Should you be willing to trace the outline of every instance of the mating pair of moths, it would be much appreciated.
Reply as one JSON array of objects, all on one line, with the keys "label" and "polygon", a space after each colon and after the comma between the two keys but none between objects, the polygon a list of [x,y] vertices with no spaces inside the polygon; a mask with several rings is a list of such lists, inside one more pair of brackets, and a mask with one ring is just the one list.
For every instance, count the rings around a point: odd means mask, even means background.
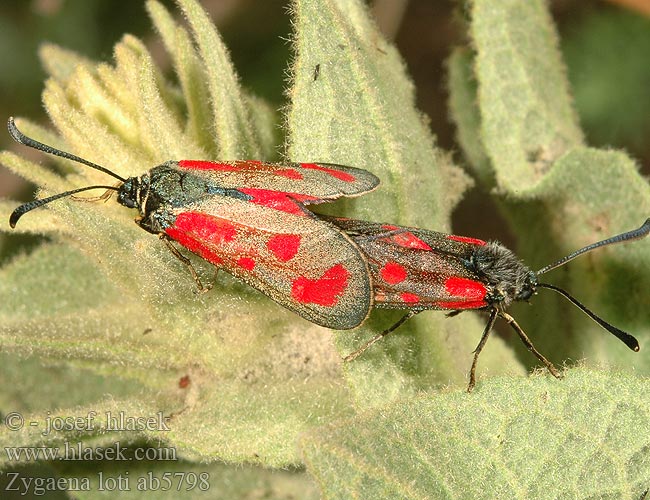
[{"label": "mating pair of moths", "polygon": [[474,387],[477,360],[497,318],[502,317],[512,326],[526,346],[555,376],[560,377],[553,364],[536,350],[522,329],[505,310],[514,301],[527,301],[539,287],[554,290],[564,296],[605,329],[637,352],[640,346],[634,337],[605,322],[562,289],[538,281],[538,276],[598,247],[644,237],[650,233],[650,218],[639,228],[587,246],[536,272],[523,265],[512,252],[498,243],[407,227],[319,215],[307,210],[305,206],[363,194],[376,188],[380,180],[365,170],[323,163],[297,163],[277,164],[254,161],[221,162],[186,160],[166,162],[137,177],[124,178],[99,165],[31,139],[20,132],[11,117],[8,123],[9,132],[16,141],[27,146],[89,166],[120,180],[119,186],[87,186],[23,204],[10,217],[11,228],[27,212],[57,199],[91,189],[117,191],[117,203],[140,211],[135,223],[147,231],[160,236],[175,256],[187,265],[200,289],[202,285],[189,259],[181,254],[175,243],[244,281],[285,307],[316,324],[336,329],[350,329],[361,325],[373,307],[408,310],[402,319],[344,359],[351,360],[414,315],[426,309],[447,310],[454,314],[471,309],[488,310],[489,318],[474,355],[468,390]]}]

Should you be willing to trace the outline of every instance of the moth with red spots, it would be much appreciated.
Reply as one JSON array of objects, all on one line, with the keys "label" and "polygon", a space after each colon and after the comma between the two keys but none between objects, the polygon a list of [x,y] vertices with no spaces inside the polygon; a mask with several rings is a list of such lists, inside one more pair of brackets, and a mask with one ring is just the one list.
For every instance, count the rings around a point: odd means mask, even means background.
[{"label": "moth with red spots", "polygon": [[409,310],[396,324],[374,337],[359,349],[345,358],[348,362],[356,358],[369,347],[393,331],[411,317],[427,309],[452,311],[450,315],[473,309],[489,311],[489,318],[475,352],[470,372],[468,392],[474,387],[477,361],[498,316],[505,319],[517,333],[525,345],[547,368],[556,377],[561,377],[553,364],[537,351],[523,330],[505,310],[514,301],[528,301],[536,292],[537,288],[547,288],[560,293],[605,329],[617,337],[635,352],[639,350],[638,341],[631,335],[611,325],[588,309],[563,289],[538,281],[538,276],[558,267],[582,254],[603,246],[646,237],[650,232],[650,218],[639,228],[587,246],[533,273],[508,249],[499,243],[419,229],[350,219],[321,216],[347,233],[361,249],[368,261],[373,283],[374,307]]},{"label": "moth with red spots", "polygon": [[23,204],[10,215],[10,226],[14,227],[21,216],[29,211],[63,197],[92,189],[106,189],[108,193],[116,191],[118,204],[140,211],[136,222],[141,228],[162,238],[176,257],[187,264],[199,287],[203,288],[191,263],[171,242],[176,243],[259,290],[280,304],[316,324],[336,329],[351,329],[361,324],[368,314],[372,303],[371,284],[365,259],[349,237],[329,223],[319,219],[304,206],[358,195],[374,190],[380,181],[366,170],[324,163],[295,163],[279,164],[250,161],[221,162],[186,160],[165,162],[136,177],[124,178],[99,165],[31,139],[20,132],[10,117],[8,124],[9,132],[16,141],[27,146],[80,163],[119,179],[119,186],[87,186]]}]

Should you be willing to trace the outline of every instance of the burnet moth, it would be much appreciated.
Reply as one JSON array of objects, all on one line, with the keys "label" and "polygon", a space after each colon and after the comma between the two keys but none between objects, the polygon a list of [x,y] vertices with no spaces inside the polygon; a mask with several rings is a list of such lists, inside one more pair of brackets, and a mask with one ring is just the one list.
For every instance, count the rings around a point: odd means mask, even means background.
[{"label": "burnet moth", "polygon": [[355,359],[369,347],[393,331],[414,315],[429,309],[450,311],[449,316],[472,309],[489,311],[488,321],[475,351],[469,377],[468,392],[475,386],[475,374],[478,358],[489,336],[497,317],[501,317],[513,328],[525,345],[546,367],[556,378],[561,376],[553,364],[537,351],[523,330],[505,310],[514,301],[528,301],[540,287],[553,290],[566,298],[602,327],[635,351],[640,349],[636,338],[606,322],[561,288],[539,281],[538,277],[589,251],[605,246],[646,237],[650,232],[650,218],[639,228],[586,246],[537,271],[531,271],[508,249],[499,243],[419,229],[350,219],[321,216],[347,233],[361,249],[368,261],[374,288],[374,306],[379,308],[408,309],[407,313],[394,325],[374,337],[359,349],[346,357],[346,362]]},{"label": "burnet moth", "polygon": [[118,186],[96,185],[83,187],[26,203],[18,207],[9,217],[12,229],[25,213],[58,199],[92,189],[105,189],[104,199],[116,191],[118,204],[140,211],[135,222],[146,231],[160,236],[175,256],[188,266],[199,288],[204,289],[189,259],[180,253],[174,242],[261,291],[276,302],[314,323],[336,329],[351,329],[362,323],[367,316],[372,304],[371,284],[365,259],[350,238],[331,224],[318,218],[304,206],[358,195],[374,190],[380,181],[373,174],[361,169],[324,163],[292,163],[280,164],[251,161],[220,162],[187,160],[165,162],[136,177],[124,178],[106,168],[74,155],[41,143],[24,135],[10,118],[8,124],[9,133],[17,142],[41,151],[77,162],[110,175],[119,181]]}]

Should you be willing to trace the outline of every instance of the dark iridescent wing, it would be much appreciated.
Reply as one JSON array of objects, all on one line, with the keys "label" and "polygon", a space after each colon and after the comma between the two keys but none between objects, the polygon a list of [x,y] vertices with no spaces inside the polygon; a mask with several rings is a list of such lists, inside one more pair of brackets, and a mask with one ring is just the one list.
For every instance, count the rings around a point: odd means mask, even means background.
[{"label": "dark iridescent wing", "polygon": [[375,189],[379,183],[379,179],[369,172],[362,169],[325,163],[268,163],[257,161],[211,162],[205,161],[183,160],[178,162],[169,162],[168,165],[176,164],[179,168],[191,171],[195,174],[205,176],[216,184],[225,188],[263,190],[295,195],[302,197],[305,203],[313,203],[345,197],[357,196]]}]

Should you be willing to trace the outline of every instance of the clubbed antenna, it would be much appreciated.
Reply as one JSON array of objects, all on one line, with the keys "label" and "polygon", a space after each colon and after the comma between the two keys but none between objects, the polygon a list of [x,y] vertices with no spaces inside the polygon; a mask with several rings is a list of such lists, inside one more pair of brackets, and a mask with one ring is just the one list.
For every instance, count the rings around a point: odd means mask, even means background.
[{"label": "clubbed antenna", "polygon": [[615,336],[633,351],[638,352],[640,348],[638,341],[635,337],[621,330],[604,320],[594,313],[572,296],[566,291],[558,287],[549,284],[539,283],[536,286],[553,290],[565,297],[599,325],[600,326]]},{"label": "clubbed antenna", "polygon": [[[104,167],[103,167],[77,156],[42,143],[31,138],[23,134],[17,127],[13,117],[10,117],[8,121],[8,130],[13,139],[17,142],[40,151],[74,161],[80,163],[107,174],[123,182],[127,180]],[[116,186],[95,185],[76,189],[57,194],[47,198],[35,200],[25,203],[14,210],[10,217],[9,223],[13,229],[21,217],[26,213],[34,209],[61,198],[92,189],[99,189],[118,190]]]},{"label": "clubbed antenna", "polygon": [[89,186],[61,193],[42,199],[33,200],[17,207],[12,213],[9,221],[11,228],[15,228],[18,221],[24,214],[34,209],[61,198],[81,192],[93,189],[102,189],[117,190],[116,186],[110,186],[97,185],[93,186]]},{"label": "clubbed antenna", "polygon": [[17,142],[40,151],[74,161],[85,165],[105,173],[123,182],[127,180],[106,168],[72,154],[42,143],[25,135],[19,130],[15,124],[14,118],[10,117],[8,120],[8,130],[13,139]]},{"label": "clubbed antenna", "polygon": [[[586,246],[566,256],[554,263],[548,265],[537,271],[537,275],[543,274],[563,265],[577,257],[598,248],[610,245],[643,238],[650,234],[650,218],[648,218],[641,227],[612,237]],[[611,333],[624,343],[632,350],[636,352],[639,351],[639,344],[636,338],[629,334],[615,327],[595,314],[566,291],[553,285],[542,283],[537,283],[536,286],[553,290],[566,298],[604,329]]]},{"label": "clubbed antenna", "polygon": [[624,242],[643,238],[650,234],[650,219],[649,217],[641,227],[586,246],[566,256],[554,263],[547,265],[535,273],[538,275],[543,274],[563,265],[572,260],[580,255],[601,247]]}]

